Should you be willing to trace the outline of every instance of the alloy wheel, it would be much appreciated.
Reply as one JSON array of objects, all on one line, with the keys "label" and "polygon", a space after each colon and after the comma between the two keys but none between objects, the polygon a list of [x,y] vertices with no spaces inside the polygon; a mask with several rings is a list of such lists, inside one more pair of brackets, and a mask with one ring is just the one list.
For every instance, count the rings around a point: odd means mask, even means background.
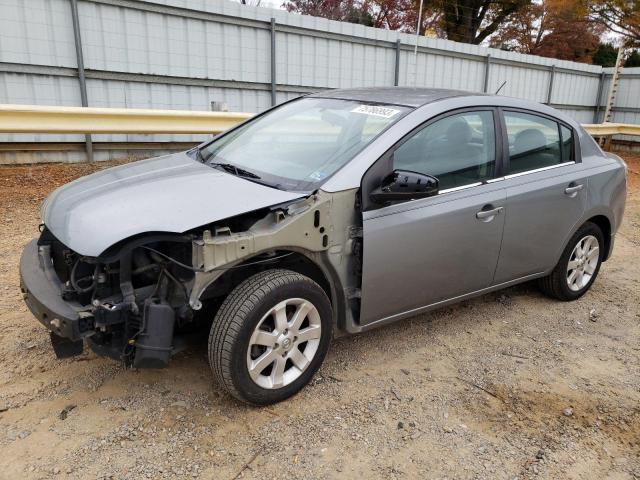
[{"label": "alloy wheel", "polygon": [[307,300],[299,298],[291,298],[280,302],[268,311],[257,324],[250,338],[247,354],[247,366],[250,377],[259,386],[266,389],[276,389],[287,385],[296,380],[306,369],[313,359],[319,347],[321,335],[321,321],[319,312],[313,304]]},{"label": "alloy wheel", "polygon": [[597,238],[592,235],[587,235],[578,241],[572,252],[567,265],[566,279],[569,287],[572,291],[579,291],[588,285],[598,265],[600,256],[599,253],[599,244]]}]

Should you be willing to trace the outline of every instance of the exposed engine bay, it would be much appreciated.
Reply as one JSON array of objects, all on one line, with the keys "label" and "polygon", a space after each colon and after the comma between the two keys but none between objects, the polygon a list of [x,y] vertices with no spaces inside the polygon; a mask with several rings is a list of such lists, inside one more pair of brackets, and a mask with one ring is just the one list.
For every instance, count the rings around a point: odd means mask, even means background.
[{"label": "exposed engine bay", "polygon": [[[179,338],[209,324],[213,316],[211,312],[233,288],[249,275],[276,265],[303,273],[313,278],[335,299],[336,318],[344,318],[346,310],[357,319],[360,264],[361,235],[354,209],[355,190],[331,194],[320,191],[309,197],[243,214],[180,234],[150,232],[127,239],[109,248],[98,257],[83,256],[66,247],[45,225],[37,242],[37,260],[25,258],[29,250],[25,250],[21,264],[22,287],[26,302],[36,317],[50,330],[54,349],[59,358],[82,353],[84,339],[95,353],[117,359],[134,368],[158,368],[166,366],[172,354],[179,349]],[[33,261],[39,261],[41,276],[57,286],[52,298],[46,302],[47,295],[36,296],[33,292],[42,290],[40,279],[34,277]]]}]

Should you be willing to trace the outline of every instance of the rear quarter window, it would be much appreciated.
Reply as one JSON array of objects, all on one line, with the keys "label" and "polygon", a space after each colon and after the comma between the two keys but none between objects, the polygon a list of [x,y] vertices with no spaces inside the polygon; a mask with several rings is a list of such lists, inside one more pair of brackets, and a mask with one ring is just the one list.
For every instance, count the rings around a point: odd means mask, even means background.
[{"label": "rear quarter window", "polygon": [[560,125],[561,138],[562,144],[562,161],[564,162],[575,161],[573,131],[563,125]]}]

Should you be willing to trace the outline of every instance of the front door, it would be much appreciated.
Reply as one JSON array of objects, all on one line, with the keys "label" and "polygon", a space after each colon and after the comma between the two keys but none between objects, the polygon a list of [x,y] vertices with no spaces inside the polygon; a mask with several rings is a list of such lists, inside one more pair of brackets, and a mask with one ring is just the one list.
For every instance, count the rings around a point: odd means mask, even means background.
[{"label": "front door", "polygon": [[404,315],[429,305],[489,287],[492,283],[499,255],[504,221],[506,194],[502,182],[489,182],[496,174],[495,114],[491,109],[450,114],[433,121],[405,138],[390,155],[391,169],[413,170],[439,178],[440,190],[437,196],[380,207],[374,205],[363,213],[363,262],[360,322],[362,326]]}]

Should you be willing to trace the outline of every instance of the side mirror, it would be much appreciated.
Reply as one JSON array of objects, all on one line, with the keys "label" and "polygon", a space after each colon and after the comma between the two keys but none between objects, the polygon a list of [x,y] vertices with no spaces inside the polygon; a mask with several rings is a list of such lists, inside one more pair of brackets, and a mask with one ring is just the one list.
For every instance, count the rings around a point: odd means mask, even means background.
[{"label": "side mirror", "polygon": [[429,197],[438,194],[439,182],[437,178],[432,176],[411,171],[401,170],[395,170],[382,180],[381,185],[370,193],[370,200],[376,203],[381,204],[388,202],[412,200]]}]

